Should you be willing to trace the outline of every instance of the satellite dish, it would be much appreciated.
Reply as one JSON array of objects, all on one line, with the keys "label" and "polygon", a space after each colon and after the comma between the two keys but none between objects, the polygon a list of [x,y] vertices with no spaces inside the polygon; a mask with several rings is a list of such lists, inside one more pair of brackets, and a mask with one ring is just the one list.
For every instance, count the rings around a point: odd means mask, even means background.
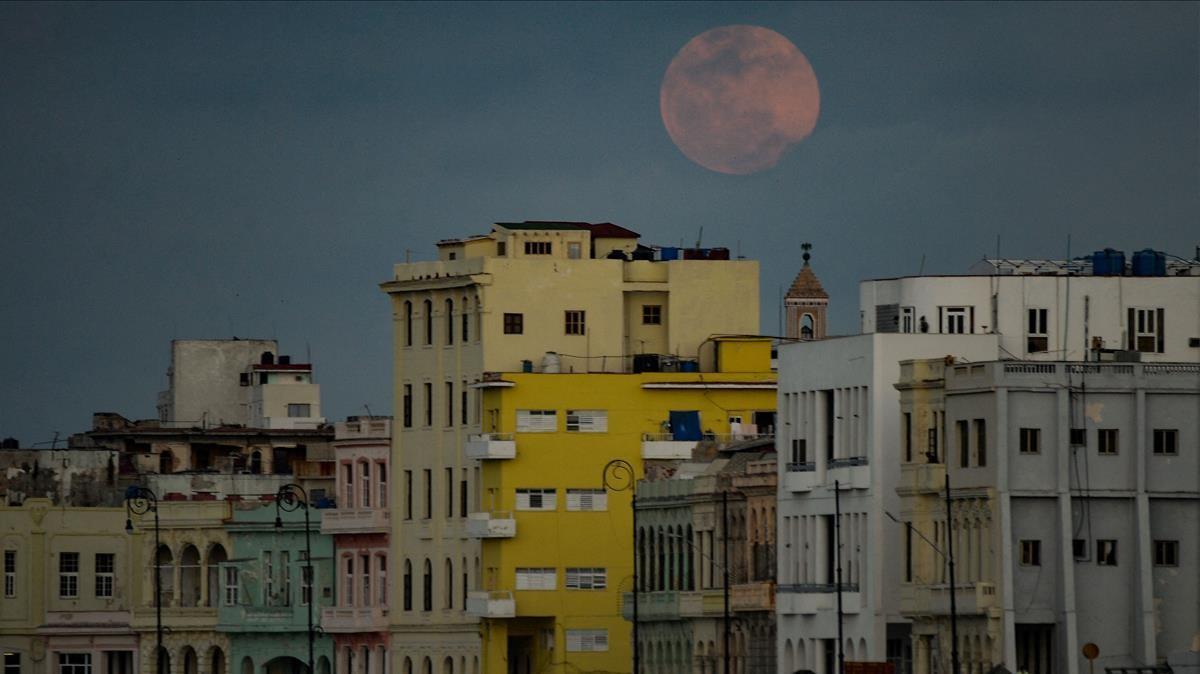
[{"label": "satellite dish", "polygon": [[1089,661],[1094,660],[1098,657],[1100,652],[1098,647],[1096,644],[1089,642],[1082,647],[1082,653]]}]

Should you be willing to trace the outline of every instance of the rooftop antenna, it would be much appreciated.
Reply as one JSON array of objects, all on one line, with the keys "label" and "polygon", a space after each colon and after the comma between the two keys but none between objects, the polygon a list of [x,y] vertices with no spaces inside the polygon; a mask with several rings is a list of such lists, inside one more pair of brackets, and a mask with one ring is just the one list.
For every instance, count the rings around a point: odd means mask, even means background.
[{"label": "rooftop antenna", "polygon": [[1000,258],[1001,242],[1001,237],[999,233],[997,233],[996,238],[996,250],[995,255],[997,260],[1001,259]]},{"label": "rooftop antenna", "polygon": [[411,259],[411,249],[405,249],[405,262],[406,264],[410,263]]},{"label": "rooftop antenna", "polygon": [[925,264],[926,255],[922,253],[919,269],[918,276],[922,276]]},{"label": "rooftop antenna", "polygon": [[698,234],[697,242],[696,243],[695,248],[699,249],[701,246],[703,230],[703,226],[700,226]]},{"label": "rooftop antenna", "polygon": [[810,242],[805,242],[800,245],[803,252],[802,258],[806,266],[809,262],[811,256],[809,251],[814,247]]},{"label": "rooftop antenna", "polygon": [[369,404],[364,403],[364,405],[363,406],[367,413],[368,418],[373,418],[373,416],[370,410],[369,405]]},{"label": "rooftop antenna", "polygon": [[306,363],[311,365],[312,361],[311,356],[311,350],[309,342],[306,341]]}]

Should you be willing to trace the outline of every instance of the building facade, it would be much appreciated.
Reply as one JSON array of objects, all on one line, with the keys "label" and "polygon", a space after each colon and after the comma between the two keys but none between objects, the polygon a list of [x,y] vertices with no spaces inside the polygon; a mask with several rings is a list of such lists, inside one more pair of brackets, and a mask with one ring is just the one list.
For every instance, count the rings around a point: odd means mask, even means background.
[{"label": "building facade", "polygon": [[[901,611],[912,619],[915,672],[927,673],[950,668],[947,567],[931,543],[955,556],[960,661],[969,672],[1004,662],[1011,670],[1035,673],[1087,671],[1089,664],[1080,651],[1086,642],[1099,646],[1098,667],[1149,667],[1164,664],[1182,665],[1200,628],[1200,597],[1194,570],[1200,535],[1200,464],[1193,449],[1200,445],[1200,365],[1161,363],[994,362],[952,364],[914,360],[901,366],[902,417],[912,423],[902,456],[901,515],[916,531],[904,541]],[[947,525],[943,480],[950,474],[952,523]],[[940,449],[928,443],[935,437],[945,438]]]},{"label": "building facade", "polygon": [[322,609],[321,627],[334,641],[335,671],[341,674],[383,674],[388,660],[388,621],[393,565],[389,564],[390,498],[391,481],[389,471],[392,420],[388,417],[352,417],[336,424],[334,446],[337,480],[337,508],[322,511],[321,533],[332,536],[334,547],[334,567],[338,569],[340,586],[336,592],[336,604]]},{"label": "building facade", "polygon": [[[395,265],[393,278],[381,285],[390,298],[393,318],[395,417],[392,460],[394,479],[392,558],[416,560],[411,577],[421,579],[418,588],[442,588],[447,584],[447,558],[454,563],[456,583],[465,566],[470,587],[479,588],[479,540],[468,536],[457,506],[451,516],[447,503],[459,503],[465,492],[470,511],[480,511],[480,465],[464,453],[468,437],[482,431],[479,389],[469,388],[483,380],[484,373],[541,369],[569,373],[630,372],[638,363],[658,368],[663,362],[694,361],[711,352],[710,335],[757,333],[758,263],[728,260],[728,250],[711,249],[689,252],[652,250],[638,244],[638,235],[616,225],[554,222],[499,223],[486,235],[439,242],[439,260]],[[412,608],[389,612],[394,670],[462,672],[481,656],[480,623],[457,599],[451,604],[433,598],[432,589]],[[393,592],[392,606],[403,606],[401,586]],[[414,502],[415,516],[404,518],[407,500]]]}]

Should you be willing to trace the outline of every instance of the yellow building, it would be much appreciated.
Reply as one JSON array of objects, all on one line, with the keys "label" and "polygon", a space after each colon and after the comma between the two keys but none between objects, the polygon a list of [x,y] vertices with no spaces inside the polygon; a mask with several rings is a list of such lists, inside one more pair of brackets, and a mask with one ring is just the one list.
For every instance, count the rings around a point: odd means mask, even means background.
[{"label": "yellow building", "polygon": [[[699,440],[771,431],[775,402],[775,375],[770,370],[770,341],[736,339],[715,339],[716,367],[705,367],[703,372],[645,372],[638,374],[543,374],[505,373],[481,383],[484,433],[468,440],[467,456],[482,459],[482,511],[470,514],[468,532],[482,539],[482,590],[468,593],[468,613],[483,617],[484,671],[493,674],[536,672],[629,672],[632,660],[631,625],[620,615],[621,592],[633,589],[631,492],[604,489],[604,468],[609,461],[623,458],[640,478],[645,469],[671,470],[677,461],[690,459]],[[626,486],[629,475],[608,475],[612,486]],[[750,424],[757,417],[763,428]]]},{"label": "yellow building", "polygon": [[727,259],[728,250],[683,251],[640,246],[637,234],[615,225],[555,222],[497,223],[488,234],[439,242],[437,261],[396,264],[392,279],[380,285],[391,301],[394,332],[394,418],[391,514],[394,529],[391,542],[395,571],[389,620],[393,672],[475,672],[481,655],[480,619],[465,612],[464,591],[482,587],[479,540],[467,534],[468,513],[481,511],[480,462],[465,455],[468,437],[485,429],[478,385],[486,372],[626,373],[666,363],[692,367],[717,334],[756,334],[759,330],[758,262]]}]

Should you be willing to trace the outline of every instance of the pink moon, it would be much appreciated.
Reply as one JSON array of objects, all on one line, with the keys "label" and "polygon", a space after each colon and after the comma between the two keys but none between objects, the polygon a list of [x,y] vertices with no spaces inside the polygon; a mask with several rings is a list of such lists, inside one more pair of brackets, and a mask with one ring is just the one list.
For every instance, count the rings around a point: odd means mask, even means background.
[{"label": "pink moon", "polygon": [[751,174],[775,166],[787,151],[812,133],[819,115],[820,99],[817,78],[807,58],[784,36],[763,27],[743,25],[717,27],[695,37],[682,48],[669,65],[661,85],[660,104],[662,119],[671,139],[685,156],[705,168],[727,174]]}]

